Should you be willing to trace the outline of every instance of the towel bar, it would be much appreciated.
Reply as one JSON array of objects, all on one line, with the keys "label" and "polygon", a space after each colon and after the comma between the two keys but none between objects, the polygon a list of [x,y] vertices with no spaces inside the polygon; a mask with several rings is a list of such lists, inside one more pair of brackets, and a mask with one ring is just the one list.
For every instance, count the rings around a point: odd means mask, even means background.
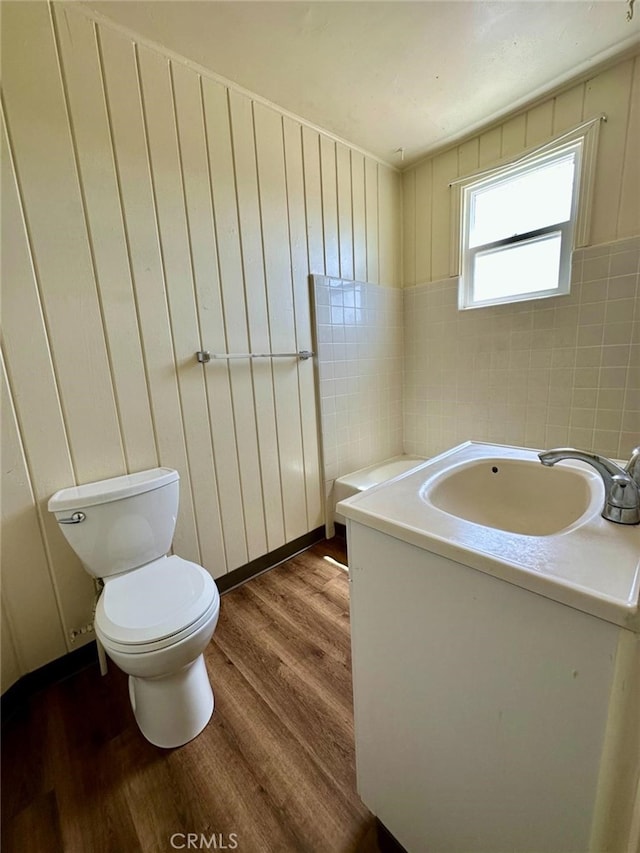
[{"label": "towel bar", "polygon": [[306,360],[314,356],[314,352],[306,350],[302,350],[297,352],[281,353],[251,353],[229,354],[225,353],[219,354],[214,354],[207,351],[200,351],[196,352],[197,361],[204,364],[209,362],[214,359],[224,360],[237,359],[276,358],[297,358],[300,360]]}]

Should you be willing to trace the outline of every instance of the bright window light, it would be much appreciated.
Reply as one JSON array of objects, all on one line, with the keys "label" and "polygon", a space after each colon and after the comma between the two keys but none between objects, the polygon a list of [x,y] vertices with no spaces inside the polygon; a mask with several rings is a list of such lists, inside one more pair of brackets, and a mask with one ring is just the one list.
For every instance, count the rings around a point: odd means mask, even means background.
[{"label": "bright window light", "polygon": [[569,293],[571,252],[578,207],[578,190],[583,139],[579,138],[516,164],[497,169],[467,184],[463,189],[460,308],[471,308]]},{"label": "bright window light", "polygon": [[545,226],[550,222],[562,222],[570,219],[575,163],[574,153],[558,161],[547,164],[476,192],[472,196],[472,203],[469,246],[473,247],[516,235],[533,231]]},{"label": "bright window light", "polygon": [[505,293],[513,297],[545,290],[557,292],[560,265],[561,233],[554,233],[531,241],[497,249],[491,249],[475,255],[474,284],[474,295],[477,302],[499,301],[504,298]]}]

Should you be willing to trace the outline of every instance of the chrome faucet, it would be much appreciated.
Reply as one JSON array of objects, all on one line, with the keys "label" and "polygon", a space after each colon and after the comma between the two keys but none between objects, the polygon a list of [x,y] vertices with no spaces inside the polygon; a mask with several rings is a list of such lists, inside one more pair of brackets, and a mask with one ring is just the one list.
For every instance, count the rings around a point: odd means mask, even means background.
[{"label": "chrome faucet", "polygon": [[634,525],[640,523],[640,445],[632,451],[631,457],[624,469],[610,460],[602,456],[569,448],[559,448],[537,454],[542,464],[549,467],[564,459],[572,459],[587,463],[596,469],[602,477],[605,489],[605,503],[601,514],[604,519],[617,523]]}]

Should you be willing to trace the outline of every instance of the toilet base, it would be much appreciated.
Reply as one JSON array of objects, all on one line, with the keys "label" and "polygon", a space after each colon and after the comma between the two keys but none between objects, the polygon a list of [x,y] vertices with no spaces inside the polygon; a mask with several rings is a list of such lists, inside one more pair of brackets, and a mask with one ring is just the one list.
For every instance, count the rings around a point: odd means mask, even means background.
[{"label": "toilet base", "polygon": [[197,736],[207,725],[214,709],[214,697],[202,653],[194,662],[173,674],[157,678],[148,678],[129,676],[129,695],[136,720],[141,731],[147,740],[158,747],[171,748],[182,746]]}]

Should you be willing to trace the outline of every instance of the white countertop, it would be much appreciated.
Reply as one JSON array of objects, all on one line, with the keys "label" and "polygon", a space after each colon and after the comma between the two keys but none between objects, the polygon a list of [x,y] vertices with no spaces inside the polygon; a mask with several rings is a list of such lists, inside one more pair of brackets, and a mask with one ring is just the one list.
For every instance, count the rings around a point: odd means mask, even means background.
[{"label": "white countertop", "polygon": [[[432,480],[460,463],[499,458],[539,461],[535,450],[474,442],[467,442],[426,462],[418,468],[369,489],[338,504],[338,510],[347,518],[424,549],[623,627],[640,632],[639,596],[640,592],[640,525],[619,525],[600,517],[604,491],[599,475],[590,478],[594,492],[593,508],[577,523],[557,534],[535,536],[513,533],[467,521],[434,507],[425,496]],[[592,472],[583,462],[564,461],[558,464]]]}]

